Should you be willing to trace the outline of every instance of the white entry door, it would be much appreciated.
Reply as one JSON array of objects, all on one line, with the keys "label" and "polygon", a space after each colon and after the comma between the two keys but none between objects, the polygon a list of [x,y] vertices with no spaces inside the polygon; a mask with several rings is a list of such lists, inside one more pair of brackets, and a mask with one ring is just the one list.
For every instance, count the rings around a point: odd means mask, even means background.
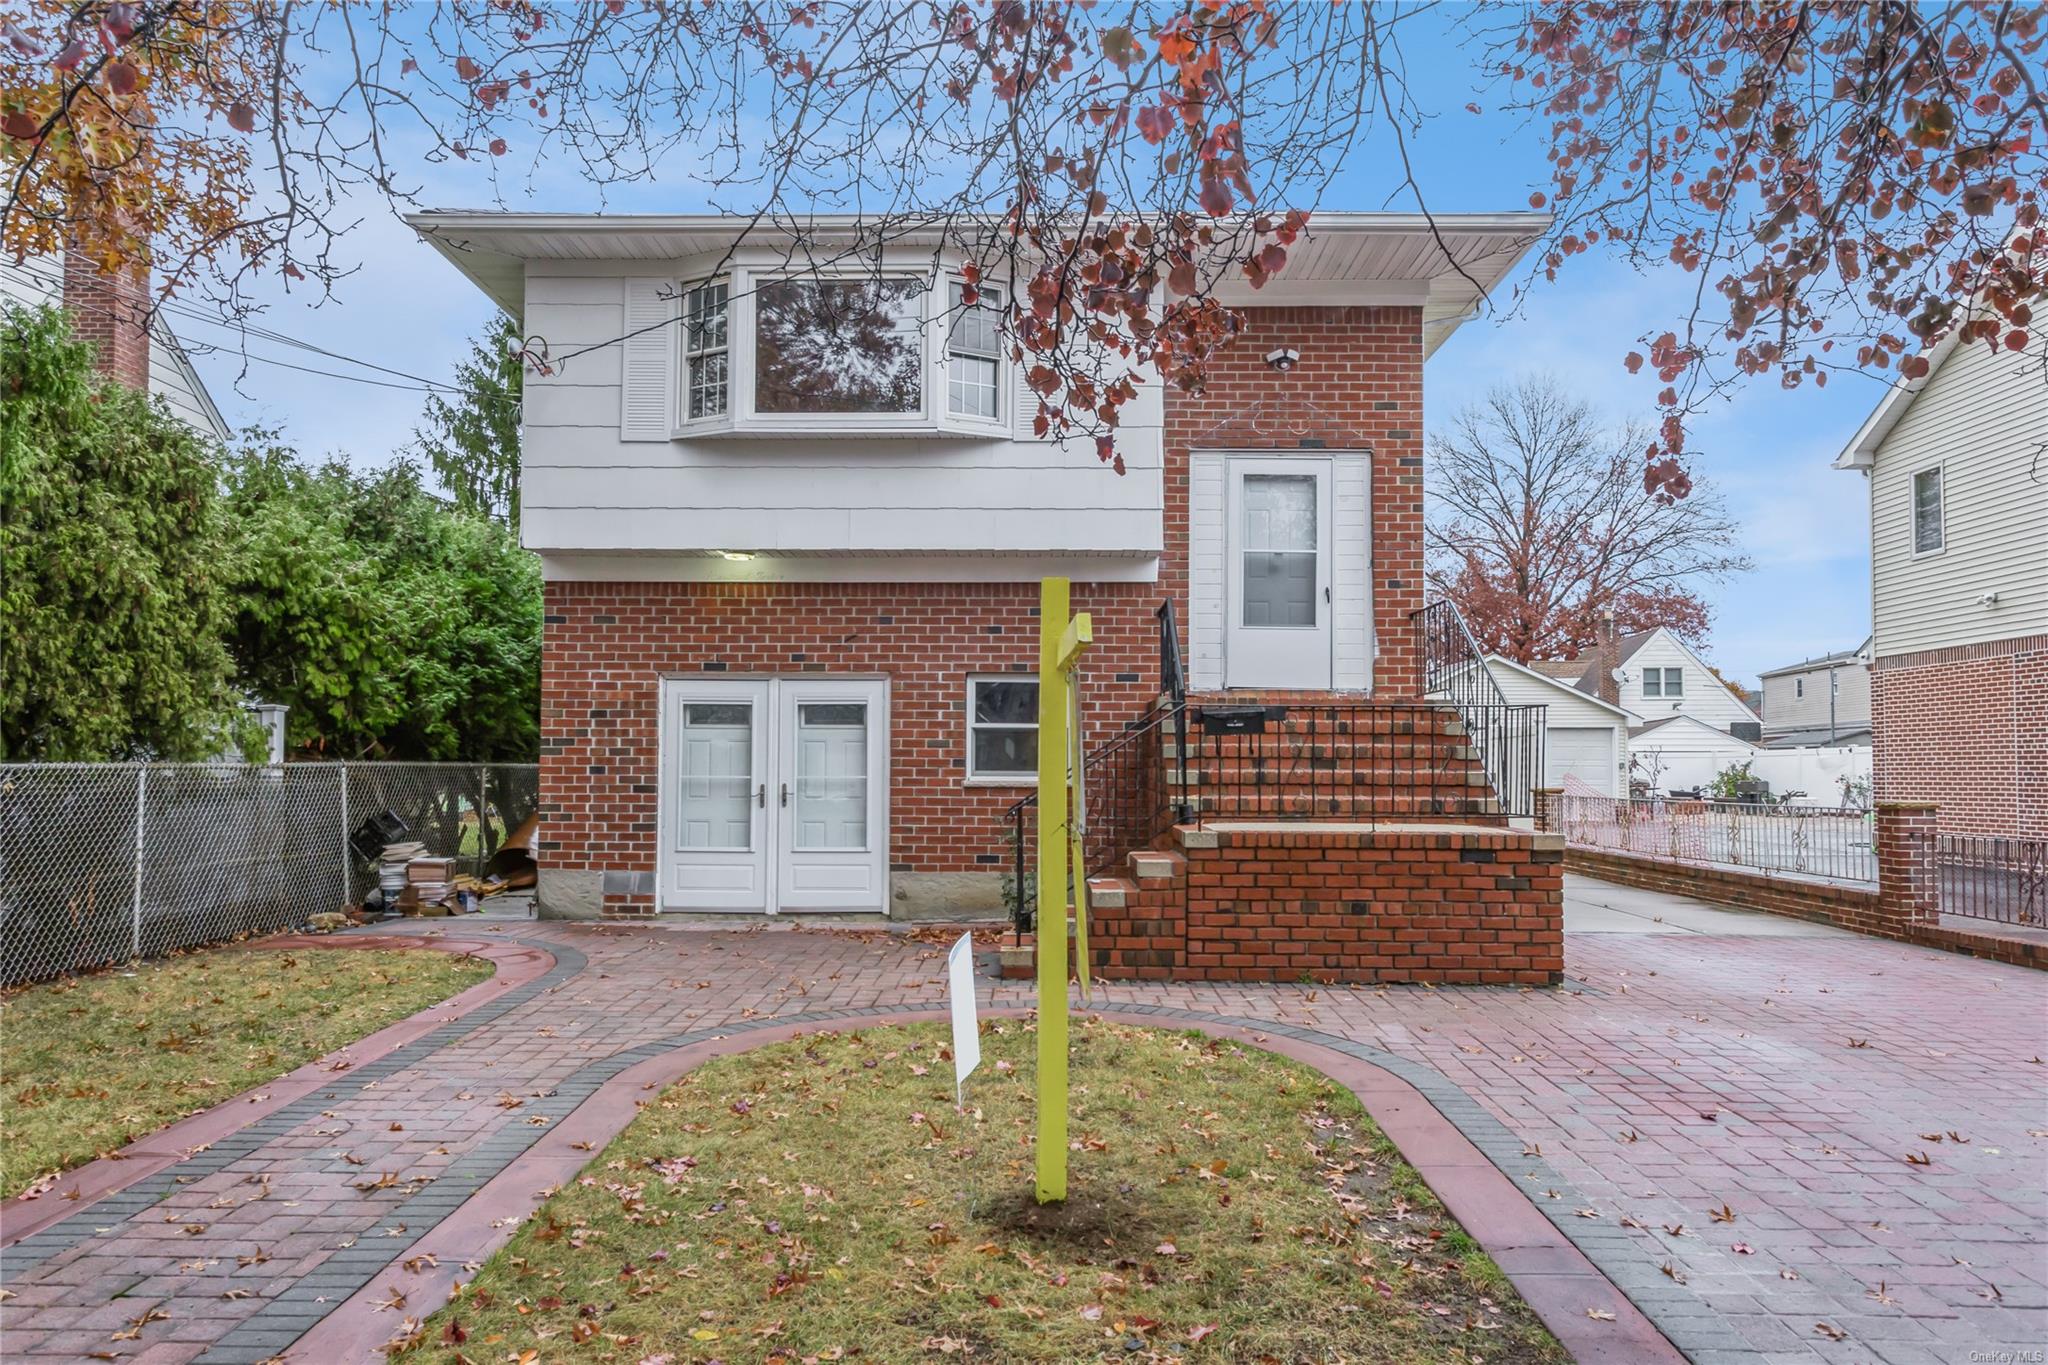
[{"label": "white entry door", "polygon": [[1227,474],[1225,683],[1230,688],[1326,689],[1332,685],[1332,467],[1328,458],[1231,458]]},{"label": "white entry door", "polygon": [[672,680],[665,682],[661,814],[663,908],[728,911],[883,909],[886,761],[885,683],[817,678],[756,681]]}]

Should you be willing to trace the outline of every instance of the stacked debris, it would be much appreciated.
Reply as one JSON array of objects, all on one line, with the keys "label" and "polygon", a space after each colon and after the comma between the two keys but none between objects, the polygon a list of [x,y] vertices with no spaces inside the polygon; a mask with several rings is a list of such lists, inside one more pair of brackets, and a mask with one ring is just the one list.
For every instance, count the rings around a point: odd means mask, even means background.
[{"label": "stacked debris", "polygon": [[[537,816],[529,816],[485,864],[479,876],[456,872],[461,858],[431,854],[423,842],[403,839],[410,826],[388,810],[366,822],[353,841],[359,854],[377,853],[378,885],[352,915],[361,921],[395,915],[436,917],[478,911],[484,898],[514,890],[530,888],[537,884],[537,870],[530,849],[537,830]],[[374,841],[381,835],[386,841],[380,846]]]}]

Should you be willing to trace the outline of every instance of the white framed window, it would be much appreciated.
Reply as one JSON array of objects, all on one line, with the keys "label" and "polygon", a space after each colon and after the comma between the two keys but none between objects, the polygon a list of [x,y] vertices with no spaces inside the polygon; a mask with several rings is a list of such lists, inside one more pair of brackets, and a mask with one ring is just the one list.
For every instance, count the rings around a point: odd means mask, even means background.
[{"label": "white framed window", "polygon": [[1937,465],[1914,472],[1912,484],[1912,509],[1913,550],[1916,555],[1936,553],[1945,548],[1944,483],[1942,466]]},{"label": "white framed window", "polygon": [[768,279],[759,282],[754,296],[753,411],[769,418],[808,415],[911,416],[924,411],[925,280],[914,275],[875,277]]},{"label": "white framed window", "polygon": [[1683,669],[1678,667],[1661,668],[1651,667],[1645,669],[1643,675],[1643,696],[1648,697],[1678,698],[1683,696]]},{"label": "white framed window", "polygon": [[1001,400],[1002,354],[1000,325],[1003,296],[999,289],[978,285],[976,302],[966,303],[964,282],[954,281],[949,284],[950,320],[947,343],[947,408],[952,415],[998,423],[1004,417]]},{"label": "white framed window", "polygon": [[987,785],[1035,785],[1037,770],[1037,732],[1039,684],[1036,674],[1012,674],[969,677],[967,685],[967,781]]},{"label": "white framed window", "polygon": [[684,291],[682,312],[685,421],[692,422],[724,418],[730,407],[730,367],[729,284],[724,280],[703,283]]}]

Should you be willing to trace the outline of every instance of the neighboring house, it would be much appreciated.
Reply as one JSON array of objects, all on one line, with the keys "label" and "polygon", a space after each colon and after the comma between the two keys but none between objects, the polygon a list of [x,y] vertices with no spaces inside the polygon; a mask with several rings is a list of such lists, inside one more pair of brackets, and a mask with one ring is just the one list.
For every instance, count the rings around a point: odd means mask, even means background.
[{"label": "neighboring house", "polygon": [[1764,752],[1759,745],[1696,717],[1679,714],[1663,716],[1634,726],[1628,732],[1630,779],[1649,793],[1698,790],[1707,787],[1725,770],[1746,763],[1754,763]]},{"label": "neighboring house", "polygon": [[[1032,790],[1040,576],[1065,574],[1094,627],[1086,671],[1090,747],[1106,742],[1161,695],[1161,604],[1184,640],[1192,688],[1199,697],[1421,700],[1423,364],[1530,245],[1543,216],[1319,214],[1275,284],[1226,294],[1248,319],[1197,395],[1144,380],[1118,428],[1122,476],[1100,463],[1093,439],[1049,440],[1032,432],[1038,404],[988,314],[960,304],[958,265],[937,234],[898,232],[877,252],[853,218],[807,219],[804,243],[741,218],[444,211],[407,220],[563,363],[525,384],[521,529],[546,578],[542,716],[542,900],[552,914],[831,909],[925,915],[997,905],[1005,811]],[[860,259],[840,272],[807,263],[841,250]],[[1292,369],[1264,359],[1282,347],[1299,353]]]},{"label": "neighboring house", "polygon": [[1774,669],[1762,673],[1762,732],[1765,745],[1773,749],[1853,745],[1867,746],[1871,743],[1870,638],[1855,648]]},{"label": "neighboring house", "polygon": [[1627,796],[1630,715],[1619,706],[1577,689],[1572,682],[1491,654],[1486,666],[1509,704],[1546,705],[1543,786],[1561,788],[1567,776],[1576,777],[1607,797]]},{"label": "neighboring house", "polygon": [[109,277],[75,253],[61,252],[55,256],[29,258],[17,263],[0,262],[0,302],[24,305],[58,304],[71,312],[75,334],[96,344],[98,369],[133,388],[144,389],[162,400],[173,414],[199,432],[222,441],[229,440],[230,430],[161,310],[151,310],[144,280]]},{"label": "neighboring house", "polygon": [[[1621,716],[1624,727],[1616,739],[1616,763],[1621,774],[1616,796],[1627,796],[1631,781],[1659,791],[1703,785],[1730,763],[1738,763],[1754,751],[1764,725],[1750,705],[1732,691],[1692,648],[1662,626],[1629,634],[1614,633],[1614,617],[1600,621],[1593,646],[1572,659],[1532,659],[1529,664],[1488,661],[1510,700],[1540,700],[1538,683],[1588,699]],[[1586,763],[1598,740],[1582,731],[1588,723],[1586,710],[1554,705],[1548,714],[1546,753],[1562,753],[1570,763]],[[1648,777],[1635,738],[1676,717],[1693,721],[1695,726],[1659,733],[1652,753],[1670,752],[1663,775]],[[1506,668],[1522,675],[1515,689],[1508,690]],[[1718,744],[1697,731],[1730,742]]]},{"label": "neighboring house", "polygon": [[1868,484],[1872,570],[1871,704],[1877,799],[1935,801],[1944,831],[2048,837],[2048,390],[2038,346],[2019,354],[1959,343],[1953,332],[1931,352],[1925,375],[1893,385],[1834,463],[1863,473]]}]

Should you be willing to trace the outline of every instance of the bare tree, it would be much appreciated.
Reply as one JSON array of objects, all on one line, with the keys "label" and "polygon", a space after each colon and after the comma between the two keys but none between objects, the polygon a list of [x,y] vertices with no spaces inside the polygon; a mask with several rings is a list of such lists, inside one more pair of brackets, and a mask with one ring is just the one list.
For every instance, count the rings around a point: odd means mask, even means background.
[{"label": "bare tree", "polygon": [[[1549,157],[1541,270],[1594,250],[1696,273],[1700,287],[1685,317],[1654,324],[1625,364],[1657,375],[1663,419],[1638,454],[1644,486],[1670,499],[1688,494],[1683,420],[1734,378],[1769,375],[1794,386],[1840,365],[1914,373],[1925,360],[1907,352],[1959,330],[1969,342],[2021,351],[2048,277],[2039,188],[2048,173],[2047,8],[2008,0],[1743,0],[1504,0],[1449,12],[1425,0],[1348,4],[1248,0],[798,0],[447,1],[433,5],[183,0],[13,0],[0,22],[0,248],[19,258],[63,243],[116,267],[147,260],[166,289],[207,294],[232,317],[245,311],[253,272],[327,289],[355,267],[343,244],[360,194],[411,203],[422,164],[471,166],[483,188],[567,167],[593,192],[680,170],[722,209],[776,223],[795,269],[866,259],[909,236],[970,259],[969,286],[1001,286],[1004,337],[1039,398],[1042,427],[1093,432],[1106,460],[1136,372],[1194,388],[1244,321],[1214,287],[1225,278],[1260,285],[1277,273],[1350,153],[1369,142],[1386,149],[1388,197],[1425,210],[1411,155],[1425,109],[1410,84],[1402,43],[1418,21],[1456,24],[1499,111],[1537,125]],[[850,248],[803,231],[817,212],[858,211],[870,230]]]},{"label": "bare tree", "polygon": [[1645,491],[1641,452],[1647,435],[1640,425],[1605,426],[1588,403],[1565,392],[1552,377],[1534,377],[1497,387],[1427,440],[1426,540],[1430,582],[1458,603],[1482,647],[1520,662],[1546,657],[1569,657],[1592,642],[1597,620],[1610,611],[1625,632],[1663,625],[1696,644],[1705,636],[1710,614],[1697,589],[1751,567],[1735,549],[1738,533],[1717,493],[1698,483],[1682,501]]}]

